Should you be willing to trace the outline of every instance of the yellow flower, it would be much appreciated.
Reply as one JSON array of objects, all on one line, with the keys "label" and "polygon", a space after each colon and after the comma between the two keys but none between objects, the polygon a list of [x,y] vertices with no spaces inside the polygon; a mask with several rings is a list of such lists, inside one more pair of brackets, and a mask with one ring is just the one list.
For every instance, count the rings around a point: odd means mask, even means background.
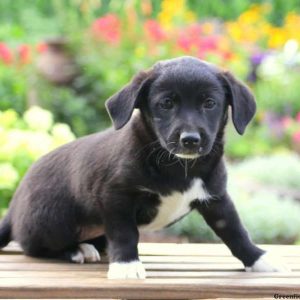
[{"label": "yellow flower", "polygon": [[254,10],[249,10],[243,13],[239,16],[238,21],[242,23],[253,23],[257,22],[260,18],[260,15],[258,11]]},{"label": "yellow flower", "polygon": [[282,47],[285,43],[287,41],[287,37],[285,32],[283,28],[275,27],[274,27],[270,29],[269,34],[268,46],[271,48],[275,48]]},{"label": "yellow flower", "polygon": [[195,13],[194,13],[191,11],[186,11],[184,16],[184,20],[190,23],[190,22],[194,22],[196,21],[196,17]]},{"label": "yellow flower", "polygon": [[202,24],[202,29],[204,34],[207,35],[213,34],[215,30],[214,24],[211,22],[206,22]]},{"label": "yellow flower", "polygon": [[226,25],[227,30],[232,39],[235,40],[240,41],[242,38],[243,33],[241,29],[241,26],[236,22],[228,22]]},{"label": "yellow flower", "polygon": [[300,33],[299,29],[300,25],[300,15],[297,14],[293,12],[289,12],[291,13],[288,13],[285,19],[285,22],[283,27],[286,32],[287,38],[288,39],[294,39],[300,42]]},{"label": "yellow flower", "polygon": [[218,47],[220,51],[225,52],[230,51],[231,49],[231,45],[228,38],[224,36],[220,36],[218,39]]},{"label": "yellow flower", "polygon": [[178,23],[185,22],[192,22],[196,20],[196,16],[193,12],[189,10],[186,4],[186,0],[163,0],[161,3],[161,10],[159,14],[158,15],[158,20],[162,26],[166,29],[171,29],[174,24],[175,23],[180,22]]}]

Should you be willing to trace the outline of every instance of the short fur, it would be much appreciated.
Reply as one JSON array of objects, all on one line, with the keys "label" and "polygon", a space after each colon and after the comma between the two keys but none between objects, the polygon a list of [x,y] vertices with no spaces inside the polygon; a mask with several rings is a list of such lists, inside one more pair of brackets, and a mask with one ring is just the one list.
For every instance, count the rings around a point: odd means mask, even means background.
[{"label": "short fur", "polygon": [[[42,157],[29,170],[19,186],[11,202],[8,215],[2,222],[0,228],[0,247],[5,246],[12,238],[19,242],[27,255],[49,257],[69,257],[84,239],[83,233],[92,228],[99,228],[99,235],[85,237],[99,249],[107,242],[110,262],[133,262],[138,260],[138,252],[139,226],[150,224],[157,214],[163,197],[176,192],[182,193],[188,189],[194,179],[201,179],[210,198],[206,202],[191,199],[191,208],[202,214],[208,224],[238,258],[247,266],[252,266],[264,252],[252,243],[240,220],[233,204],[226,190],[226,171],[223,159],[223,138],[227,117],[228,106],[231,106],[232,118],[236,130],[242,134],[255,113],[255,104],[253,96],[245,85],[235,79],[230,73],[221,71],[217,67],[192,57],[183,57],[175,59],[159,62],[149,70],[138,74],[127,86],[109,99],[106,105],[115,127],[101,132],[84,137],[63,146]],[[185,149],[180,143],[180,134],[184,132],[199,132],[201,149]],[[200,155],[193,161],[186,161],[176,157],[177,153],[194,154]],[[138,109],[139,113],[132,116],[133,109]],[[211,110],[211,98],[215,103],[215,107]],[[171,104],[172,108],[162,108]]]}]

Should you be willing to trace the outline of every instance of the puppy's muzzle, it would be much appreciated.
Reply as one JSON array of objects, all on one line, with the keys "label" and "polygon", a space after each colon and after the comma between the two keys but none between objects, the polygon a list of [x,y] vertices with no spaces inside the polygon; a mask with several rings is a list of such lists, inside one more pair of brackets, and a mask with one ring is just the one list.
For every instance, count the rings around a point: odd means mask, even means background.
[{"label": "puppy's muzzle", "polygon": [[198,152],[200,146],[201,140],[200,134],[197,132],[184,132],[182,133],[181,133],[179,141],[182,148],[189,151],[190,152]]}]

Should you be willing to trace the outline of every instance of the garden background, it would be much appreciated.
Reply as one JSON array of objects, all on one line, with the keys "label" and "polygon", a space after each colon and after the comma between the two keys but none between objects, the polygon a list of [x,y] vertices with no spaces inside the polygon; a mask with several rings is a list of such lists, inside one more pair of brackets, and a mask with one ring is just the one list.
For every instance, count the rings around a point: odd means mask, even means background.
[{"label": "garden background", "polygon": [[[228,125],[226,153],[229,169],[229,189],[245,224],[254,240],[261,243],[300,243],[300,49],[300,4],[298,0],[271,0],[267,1],[233,0],[145,0],[141,1],[93,0],[0,0],[0,215],[4,214],[15,189],[30,165],[42,155],[63,144],[83,135],[98,131],[111,125],[104,107],[105,100],[123,86],[139,70],[150,67],[156,60],[185,55],[192,55],[217,64],[231,71],[250,86],[257,98],[258,111],[254,120],[243,137],[234,132],[232,125]],[[200,216],[192,214],[165,232],[164,238],[176,236],[191,241],[217,241]]]}]

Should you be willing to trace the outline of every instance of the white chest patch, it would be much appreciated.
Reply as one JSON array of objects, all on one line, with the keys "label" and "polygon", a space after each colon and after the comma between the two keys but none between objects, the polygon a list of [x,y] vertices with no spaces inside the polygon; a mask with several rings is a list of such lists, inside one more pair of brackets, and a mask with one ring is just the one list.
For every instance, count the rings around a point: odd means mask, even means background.
[{"label": "white chest patch", "polygon": [[183,193],[175,192],[170,195],[166,196],[160,196],[161,203],[158,208],[158,212],[155,218],[149,224],[140,226],[139,229],[143,231],[153,231],[161,229],[171,223],[188,213],[191,209],[190,205],[192,201],[196,200],[201,201],[207,201],[211,195],[207,192],[201,179],[194,179],[191,184],[190,188]]}]

